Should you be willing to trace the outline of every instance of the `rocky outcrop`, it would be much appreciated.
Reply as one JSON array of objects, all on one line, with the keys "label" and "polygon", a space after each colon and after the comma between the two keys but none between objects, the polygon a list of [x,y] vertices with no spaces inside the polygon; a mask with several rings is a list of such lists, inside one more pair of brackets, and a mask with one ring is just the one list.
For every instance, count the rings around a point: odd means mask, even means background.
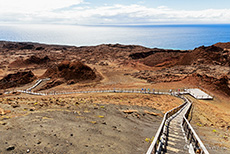
[{"label": "rocky outcrop", "polygon": [[170,67],[180,65],[195,65],[206,64],[215,65],[230,66],[230,50],[225,49],[230,47],[229,43],[225,43],[219,44],[221,43],[214,45],[206,47],[202,46],[191,51],[170,50],[158,49],[153,49],[149,51],[145,51],[134,53],[132,53],[128,56],[135,60],[137,59],[144,64],[148,66],[159,67]]},{"label": "rocky outcrop", "polygon": [[214,44],[214,46],[224,49],[230,49],[230,42],[226,42],[228,43],[218,43]]},{"label": "rocky outcrop", "polygon": [[65,80],[66,81],[73,80],[77,82],[79,81],[92,80],[96,79],[96,73],[90,67],[86,65],[81,62],[77,61],[77,62],[64,61],[59,64],[52,67],[53,68],[46,69],[48,70],[44,73],[43,77],[47,77],[53,79],[61,78]]},{"label": "rocky outcrop", "polygon": [[144,52],[139,52],[130,54],[129,57],[131,57],[133,59],[140,59],[145,58],[151,55],[156,53],[157,52],[161,52],[162,50],[163,49],[158,49],[156,48],[150,51]]},{"label": "rocky outcrop", "polygon": [[22,50],[28,49],[29,50],[30,50],[35,48],[33,44],[31,43],[24,43],[18,42],[20,43],[14,42],[6,42],[8,43],[4,43],[2,48],[5,49],[3,48],[11,50],[15,49]]},{"label": "rocky outcrop", "polygon": [[196,65],[203,64],[218,65],[222,65],[230,66],[230,52],[219,47],[213,45],[213,46],[206,47],[202,46],[198,48],[195,49],[189,53],[188,53],[181,57],[182,58],[178,61],[177,65]]},{"label": "rocky outcrop", "polygon": [[33,65],[39,65],[41,66],[45,64],[47,65],[50,61],[50,58],[47,56],[41,58],[33,55],[33,56],[30,57],[30,58],[23,60],[24,59],[19,59],[12,62],[9,66],[10,67],[23,67]]},{"label": "rocky outcrop", "polygon": [[65,82],[59,79],[55,79],[57,80],[53,80],[49,82],[48,82],[38,90],[44,90],[49,89],[53,87],[55,87],[64,83]]},{"label": "rocky outcrop", "polygon": [[148,66],[160,67],[167,66],[173,66],[177,63],[181,56],[188,52],[189,51],[172,50],[158,49],[156,48],[150,51],[146,51],[130,54],[129,57],[130,57],[135,60],[135,59],[139,59],[142,63]]},{"label": "rocky outcrop", "polygon": [[188,83],[192,83],[206,88],[211,90],[212,91],[219,90],[217,91],[222,91],[222,93],[224,93],[230,96],[230,89],[228,85],[229,78],[225,75],[222,76],[218,78],[212,76],[204,75],[206,74],[201,75],[203,74],[193,73],[195,74],[189,75],[186,79],[186,80]]},{"label": "rocky outcrop", "polygon": [[36,78],[33,73],[34,72],[28,71],[24,71],[26,72],[18,72],[13,74],[9,74],[2,79],[0,81],[0,89],[5,89],[13,87],[17,87],[31,82],[35,80]]},{"label": "rocky outcrop", "polygon": [[42,90],[49,89],[51,88],[59,85],[63,83],[72,84],[74,84],[78,82],[82,82],[87,81],[87,82],[97,80],[95,79],[100,79],[100,76],[92,69],[88,66],[78,61],[76,62],[64,61],[57,65],[55,65],[48,69],[47,70],[42,76],[42,78],[50,78],[52,79],[38,90]]}]

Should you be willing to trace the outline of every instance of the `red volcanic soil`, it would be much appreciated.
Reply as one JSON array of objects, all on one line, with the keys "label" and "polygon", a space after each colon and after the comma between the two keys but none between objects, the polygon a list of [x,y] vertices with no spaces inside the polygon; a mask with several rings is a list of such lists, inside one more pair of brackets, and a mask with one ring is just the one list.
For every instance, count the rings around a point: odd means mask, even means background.
[{"label": "red volcanic soil", "polygon": [[[104,44],[96,46],[85,46],[81,47],[65,46],[59,46],[39,44],[27,43],[0,42],[2,58],[7,55],[10,60],[15,60],[13,63],[9,64],[9,60],[5,60],[0,61],[2,68],[1,72],[19,71],[15,69],[19,68],[23,65],[22,69],[29,69],[25,67],[33,64],[34,68],[29,68],[40,73],[39,75],[43,74],[42,78],[52,78],[47,85],[49,88],[62,83],[72,84],[83,81],[94,81],[98,77],[97,72],[81,62],[84,62],[96,68],[101,73],[107,83],[107,75],[112,76],[116,76],[120,72],[126,72],[121,74],[120,78],[124,78],[124,74],[130,75],[135,78],[139,78],[153,83],[174,82],[181,81],[195,73],[215,78],[216,81],[225,75],[230,78],[229,68],[230,64],[230,50],[226,50],[230,43],[219,43],[212,46],[206,47],[203,46],[189,51],[171,50],[152,48],[147,48],[140,46],[132,45],[108,44]],[[26,59],[27,55],[34,55],[30,57]],[[16,68],[11,68],[7,71],[8,66]],[[22,57],[21,60],[17,60],[18,57]],[[82,61],[80,62],[71,62],[73,61]],[[198,81],[205,82],[202,79]],[[40,55],[46,56],[42,58]],[[59,65],[53,65],[55,63]]]},{"label": "red volcanic soil", "polygon": [[217,91],[221,91],[229,96],[230,96],[230,89],[228,85],[228,80],[229,80],[227,76],[223,76],[219,78],[214,78],[213,76],[203,75],[196,73],[193,74],[189,76],[185,79],[183,80],[187,82],[185,83],[190,83],[198,85],[203,87],[212,91],[219,90]]},{"label": "red volcanic soil", "polygon": [[33,55],[34,56],[32,56],[29,58],[25,60],[21,59],[16,60],[12,62],[9,66],[10,67],[23,67],[36,64],[37,65],[47,64],[50,60],[48,56],[46,56],[42,58],[38,57]]},{"label": "red volcanic soil", "polygon": [[155,53],[155,54],[148,57],[141,61],[145,64],[145,65],[159,67],[163,67],[161,66],[167,67],[174,66],[180,58],[184,53],[183,52],[171,51],[172,52],[168,51],[170,52],[163,52]]},{"label": "red volcanic soil", "polygon": [[18,86],[26,84],[31,82],[35,80],[36,78],[32,72],[30,71],[26,71],[28,72],[18,72],[14,74],[9,74],[2,79],[0,81],[0,89],[4,89]]},{"label": "red volcanic soil", "polygon": [[131,57],[133,59],[138,59],[144,64],[148,66],[153,66],[157,67],[166,66],[171,66],[178,62],[179,58],[183,55],[189,51],[172,50],[168,50],[160,49],[155,48],[150,51],[139,52],[130,54],[129,57]]},{"label": "red volcanic soil", "polygon": [[206,47],[202,46],[193,50],[192,52],[188,53],[183,56],[182,57],[178,63],[179,65],[183,65],[200,64],[204,64],[223,65],[230,66],[230,55],[228,51],[225,51],[221,48],[213,45],[213,46]]}]

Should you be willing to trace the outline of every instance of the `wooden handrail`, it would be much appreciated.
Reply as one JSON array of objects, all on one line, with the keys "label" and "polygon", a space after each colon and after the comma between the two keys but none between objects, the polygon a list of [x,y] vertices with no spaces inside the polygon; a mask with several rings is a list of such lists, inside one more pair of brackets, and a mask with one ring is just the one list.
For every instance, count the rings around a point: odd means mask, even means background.
[{"label": "wooden handrail", "polygon": [[183,116],[182,127],[184,129],[185,135],[187,139],[189,142],[189,144],[192,144],[194,152],[196,153],[205,154],[209,154],[208,150],[206,148],[199,137],[196,133],[195,131],[187,119],[188,117],[188,115],[192,106],[192,102],[186,98],[185,98],[186,100],[189,104],[189,106],[187,110]]},{"label": "wooden handrail", "polygon": [[184,100],[184,103],[181,105],[170,110],[165,113],[163,119],[159,128],[152,143],[151,144],[146,154],[150,154],[157,151],[158,146],[160,142],[160,139],[163,133],[164,127],[166,123],[167,119],[168,119],[173,115],[183,108],[186,104],[189,104],[189,106],[187,110],[183,116],[182,127],[187,134],[186,133],[187,138],[191,143],[195,144],[194,146],[194,150],[201,150],[201,153],[208,154],[210,154],[209,153],[200,139],[188,121],[187,118],[191,108],[192,104],[191,100],[190,100],[187,98],[179,95],[175,95],[178,93],[173,94],[169,92],[165,92],[155,91],[149,92],[151,91],[146,92],[142,90],[136,89],[138,90],[125,90],[119,89],[121,90],[115,89],[110,90],[106,89],[108,90],[103,90],[83,91],[67,92],[55,93],[57,92],[49,93],[37,93],[29,91],[19,90],[17,91],[20,92],[21,92],[34,95],[53,95],[64,94],[83,93],[92,93],[103,92],[126,93],[134,93],[153,94],[166,94],[175,96],[180,98]]},{"label": "wooden handrail", "polygon": [[157,150],[157,148],[160,142],[160,139],[163,133],[163,131],[165,124],[166,120],[170,117],[177,112],[187,104],[187,102],[186,102],[181,105],[177,107],[176,107],[169,111],[165,113],[164,117],[160,126],[155,136],[153,141],[150,146],[147,152],[146,153],[146,154],[150,154],[154,152],[154,154]]}]

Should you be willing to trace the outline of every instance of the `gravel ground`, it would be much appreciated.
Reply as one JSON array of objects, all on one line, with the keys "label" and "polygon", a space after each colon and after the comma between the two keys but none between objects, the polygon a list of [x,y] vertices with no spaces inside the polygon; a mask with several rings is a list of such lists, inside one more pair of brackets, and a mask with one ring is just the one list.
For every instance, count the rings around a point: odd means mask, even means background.
[{"label": "gravel ground", "polygon": [[[37,110],[30,109],[26,111],[26,113],[19,116],[12,117],[2,116],[0,128],[0,153],[74,153],[72,154],[81,153],[112,153],[116,154],[121,153],[145,153],[150,145],[148,139],[155,135],[162,119],[161,112],[155,109],[148,107],[107,104],[103,104],[84,102],[79,102],[75,107],[71,105],[71,108],[59,107],[46,108]],[[17,108],[18,112],[26,107],[20,104]]]}]

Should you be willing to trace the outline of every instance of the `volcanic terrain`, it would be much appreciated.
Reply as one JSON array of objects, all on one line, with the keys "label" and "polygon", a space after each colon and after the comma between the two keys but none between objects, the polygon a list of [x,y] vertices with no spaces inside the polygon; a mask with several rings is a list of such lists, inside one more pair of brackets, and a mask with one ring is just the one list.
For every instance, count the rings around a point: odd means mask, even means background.
[{"label": "volcanic terrain", "polygon": [[76,153],[76,150],[80,153],[145,153],[160,124],[164,113],[182,103],[181,100],[172,96],[162,95],[134,94],[113,94],[109,93],[87,94],[74,94],[54,96],[37,96],[20,93],[16,90],[24,90],[30,88],[41,79],[46,79],[31,90],[33,91],[47,93],[112,89],[154,89],[164,91],[192,88],[197,87],[214,96],[214,100],[197,100],[189,96],[193,101],[192,118],[191,123],[206,146],[217,147],[223,150],[209,149],[210,153],[230,153],[230,118],[230,43],[218,43],[211,46],[204,46],[198,47],[193,50],[179,50],[148,48],[136,45],[106,44],[95,46],[84,46],[80,47],[59,45],[50,45],[35,43],[6,42],[1,40],[0,45],[0,131],[1,140],[0,153]]}]

